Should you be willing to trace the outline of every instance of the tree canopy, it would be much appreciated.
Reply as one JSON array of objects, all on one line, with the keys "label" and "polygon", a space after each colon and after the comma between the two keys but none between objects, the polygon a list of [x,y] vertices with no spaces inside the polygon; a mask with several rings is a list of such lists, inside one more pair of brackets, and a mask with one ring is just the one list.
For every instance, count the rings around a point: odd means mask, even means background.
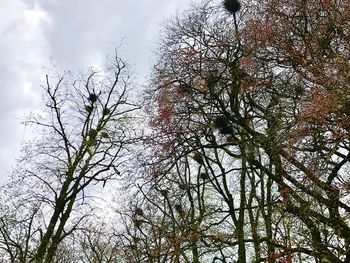
[{"label": "tree canopy", "polygon": [[[136,111],[147,123],[133,123],[132,113],[140,108],[127,95],[129,85],[124,62],[117,57],[107,73],[91,72],[80,81],[67,83],[62,76],[53,87],[48,77],[46,88],[48,113],[43,120],[35,118],[30,121],[44,127],[43,140],[30,147],[12,184],[10,194],[4,195],[12,205],[1,202],[0,253],[4,262],[147,262],[151,263],[256,262],[286,263],[297,262],[321,262],[344,263],[350,261],[350,140],[350,1],[320,0],[213,1],[206,0],[168,21],[158,45],[157,57],[145,95],[144,111]],[[114,222],[93,223],[85,219],[95,213],[86,198],[97,182],[103,185],[119,174],[124,181],[124,194],[115,189],[119,202]],[[16,182],[20,182],[32,190],[16,195]],[[133,160],[129,167],[123,166],[128,158]]]}]

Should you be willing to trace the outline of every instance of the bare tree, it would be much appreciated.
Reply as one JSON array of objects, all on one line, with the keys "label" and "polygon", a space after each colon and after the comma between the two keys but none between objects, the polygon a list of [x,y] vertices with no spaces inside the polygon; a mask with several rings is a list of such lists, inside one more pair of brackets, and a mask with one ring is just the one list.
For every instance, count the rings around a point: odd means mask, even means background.
[{"label": "bare tree", "polygon": [[[14,177],[17,185],[22,185],[21,201],[27,203],[39,203],[38,207],[30,213],[29,221],[34,218],[38,209],[42,215],[40,226],[32,230],[28,229],[25,238],[30,238],[33,242],[30,253],[25,262],[52,262],[59,245],[66,237],[79,228],[81,223],[89,214],[93,208],[89,204],[88,200],[99,183],[103,187],[108,181],[119,177],[123,172],[123,166],[129,155],[128,147],[134,140],[134,132],[131,128],[132,113],[139,108],[128,96],[130,89],[130,81],[127,66],[117,55],[104,70],[90,70],[87,75],[82,75],[76,80],[68,73],[60,76],[54,81],[47,75],[44,88],[46,109],[39,115],[32,116],[27,123],[35,126],[41,137],[25,148],[23,157],[18,164],[18,168]],[[5,231],[10,231],[3,227],[2,232],[2,243],[6,246],[11,242],[10,235]],[[5,248],[10,258],[12,249]],[[5,222],[6,227],[12,226]]]},{"label": "bare tree", "polygon": [[[211,261],[232,262],[293,262],[321,261],[344,262],[349,261],[349,206],[348,202],[349,160],[349,115],[346,107],[349,96],[348,62],[350,42],[348,26],[349,17],[349,1],[272,1],[242,1],[240,8],[228,14],[213,1],[208,1],[185,14],[169,22],[159,47],[159,60],[154,69],[150,92],[150,109],[155,138],[151,145],[154,165],[149,175],[155,187],[159,185],[168,186],[172,189],[178,187],[185,181],[193,184],[182,186],[185,194],[177,196],[183,201],[182,208],[191,211],[190,196],[202,182],[196,180],[201,173],[206,179],[204,190],[204,210],[213,200],[223,211],[214,214],[211,223],[217,219],[217,242],[209,242],[208,229],[199,233],[203,251],[216,248],[209,257]],[[178,233],[185,233],[187,228],[179,223],[182,219],[174,217]],[[192,252],[183,248],[180,257],[184,262]],[[175,207],[175,200],[169,197],[172,201],[168,208]],[[164,215],[167,210],[162,208]]]}]

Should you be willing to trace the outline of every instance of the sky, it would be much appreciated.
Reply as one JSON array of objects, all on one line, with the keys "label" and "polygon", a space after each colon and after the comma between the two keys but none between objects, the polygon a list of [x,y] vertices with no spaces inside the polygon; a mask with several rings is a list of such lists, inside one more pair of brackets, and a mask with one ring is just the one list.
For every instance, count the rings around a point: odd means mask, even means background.
[{"label": "sky", "polygon": [[26,116],[40,107],[41,94],[45,76],[55,67],[60,71],[69,70],[76,72],[92,66],[102,65],[107,55],[113,55],[114,49],[121,44],[120,55],[131,65],[134,77],[140,80],[144,79],[151,68],[152,58],[152,52],[155,48],[156,43],[165,20],[169,18],[190,4],[190,0],[137,0],[131,1],[111,0],[0,0],[0,114],[0,183],[4,182],[8,175],[16,164],[22,143],[31,138],[31,131],[22,124]]}]

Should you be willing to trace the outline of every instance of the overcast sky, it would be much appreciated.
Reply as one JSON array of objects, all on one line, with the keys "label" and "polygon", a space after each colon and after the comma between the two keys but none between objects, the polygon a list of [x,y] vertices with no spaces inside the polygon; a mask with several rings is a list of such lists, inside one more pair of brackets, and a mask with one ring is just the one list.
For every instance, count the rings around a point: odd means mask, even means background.
[{"label": "overcast sky", "polygon": [[162,22],[189,4],[190,0],[131,0],[127,1],[117,0],[0,0],[0,100],[0,119],[1,123],[0,136],[0,183],[4,180],[11,170],[19,153],[20,146],[24,139],[29,137],[28,130],[20,123],[26,114],[38,107],[41,96],[41,90],[40,86],[44,81],[45,74],[50,72],[49,68],[56,65],[59,70],[70,70],[77,71],[95,65],[102,64],[107,54],[113,54],[114,48],[123,42],[121,53],[124,58],[131,64],[137,78],[144,77],[151,65],[152,50],[158,38]]}]

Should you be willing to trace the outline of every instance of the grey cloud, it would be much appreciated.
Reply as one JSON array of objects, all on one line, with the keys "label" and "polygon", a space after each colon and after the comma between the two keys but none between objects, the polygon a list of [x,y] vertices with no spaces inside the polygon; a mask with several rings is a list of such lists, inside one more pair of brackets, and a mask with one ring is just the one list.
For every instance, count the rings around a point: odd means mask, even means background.
[{"label": "grey cloud", "polygon": [[107,54],[111,53],[114,47],[119,45],[123,38],[125,43],[122,49],[123,53],[128,61],[136,67],[136,72],[141,73],[145,73],[145,66],[151,53],[150,48],[159,29],[159,24],[174,11],[175,8],[189,1],[179,0],[171,0],[165,1],[159,0],[137,1],[86,0],[66,1],[46,1],[42,0],[41,4],[45,10],[49,13],[54,25],[48,33],[53,52],[53,58],[60,67],[78,69],[92,65],[101,63]]}]

